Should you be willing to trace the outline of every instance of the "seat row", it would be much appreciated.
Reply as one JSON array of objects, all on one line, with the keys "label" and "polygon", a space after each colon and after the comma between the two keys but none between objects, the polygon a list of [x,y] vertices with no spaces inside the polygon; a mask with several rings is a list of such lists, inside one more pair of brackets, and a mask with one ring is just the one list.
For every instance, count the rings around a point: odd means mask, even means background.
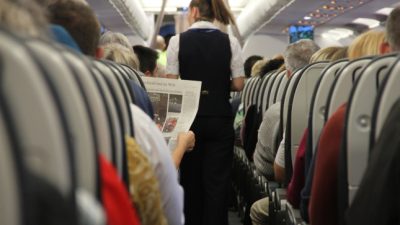
[{"label": "seat row", "polygon": [[[400,59],[396,53],[379,57],[366,57],[350,61],[342,60],[330,63],[326,62],[318,62],[307,66],[297,71],[287,80],[283,73],[270,73],[261,78],[257,77],[248,80],[242,95],[242,99],[245,109],[249,109],[252,105],[257,107],[259,113],[263,114],[273,103],[281,101],[281,129],[284,133],[285,145],[285,164],[286,176],[285,187],[291,181],[297,150],[305,131],[307,135],[306,160],[306,170],[316,154],[325,154],[323,149],[317,149],[321,146],[320,137],[328,120],[341,108],[345,106],[344,125],[343,135],[339,137],[331,137],[341,143],[338,164],[340,168],[336,178],[340,184],[337,204],[341,206],[338,214],[342,217],[354,198],[360,185],[370,157],[370,152],[382,132],[382,128],[393,105],[400,96],[396,88],[400,79],[397,75],[400,68]],[[283,197],[285,190],[270,188],[267,192],[275,209],[270,210],[270,217],[275,212],[280,215],[274,224],[300,224],[304,223],[299,211],[294,209]],[[252,160],[247,157],[252,154],[246,154],[245,165],[252,170]],[[243,150],[235,150],[238,160],[243,158]],[[271,181],[263,186],[276,187],[276,184],[271,185]],[[252,173],[256,177],[262,175]],[[325,172],[318,171],[321,175]],[[343,217],[338,219],[343,222]]]},{"label": "seat row", "polygon": [[75,194],[78,189],[85,190],[100,201],[100,189],[99,166],[97,156],[101,153],[114,164],[120,177],[127,183],[128,177],[125,146],[125,136],[135,137],[129,104],[135,103],[135,95],[130,86],[132,82],[145,88],[137,72],[126,66],[107,61],[101,61],[84,57],[71,50],[52,43],[41,40],[23,38],[1,28],[0,33],[0,150],[0,224],[18,225],[25,217],[25,201],[24,194],[30,189],[24,185],[29,174],[33,174],[45,180],[66,198],[74,202]]}]

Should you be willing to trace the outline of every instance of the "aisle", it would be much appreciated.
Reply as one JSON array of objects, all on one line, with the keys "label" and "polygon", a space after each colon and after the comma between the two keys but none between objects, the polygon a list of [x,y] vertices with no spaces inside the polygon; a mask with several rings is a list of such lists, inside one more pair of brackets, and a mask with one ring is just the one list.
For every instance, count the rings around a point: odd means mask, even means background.
[{"label": "aisle", "polygon": [[236,211],[229,211],[229,225],[242,225],[242,222],[240,220]]}]

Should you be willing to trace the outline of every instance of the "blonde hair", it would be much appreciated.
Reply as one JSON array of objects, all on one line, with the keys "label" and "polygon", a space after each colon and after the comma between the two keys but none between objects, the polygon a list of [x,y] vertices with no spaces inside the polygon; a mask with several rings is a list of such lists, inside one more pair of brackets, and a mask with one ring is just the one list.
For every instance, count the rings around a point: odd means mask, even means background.
[{"label": "blonde hair", "polygon": [[331,61],[329,62],[335,61],[339,59],[346,58],[347,52],[347,47],[343,47],[333,46],[335,47],[330,47],[324,48],[319,50],[313,54],[310,60],[310,63],[312,63],[320,61]]},{"label": "blonde hair", "polygon": [[135,53],[131,50],[119,44],[113,43],[103,46],[104,50],[104,58],[115,62],[118,63],[127,65],[136,70],[139,70],[139,61]]},{"label": "blonde hair", "polygon": [[100,38],[99,43],[100,46],[104,46],[110,44],[118,44],[126,48],[131,49],[132,47],[132,46],[129,41],[129,40],[124,34],[116,32],[107,31],[107,32],[103,34]]},{"label": "blonde hair", "polygon": [[253,66],[251,71],[251,75],[252,77],[257,76],[259,76],[261,71],[264,66],[269,60],[270,59],[265,58],[261,60],[258,60]]},{"label": "blonde hair", "polygon": [[372,56],[379,55],[380,53],[380,48],[381,44],[385,42],[385,33],[382,31],[373,31],[373,30],[364,33],[358,36],[352,43],[349,47],[348,50],[348,56],[350,60],[351,60],[366,56]]}]

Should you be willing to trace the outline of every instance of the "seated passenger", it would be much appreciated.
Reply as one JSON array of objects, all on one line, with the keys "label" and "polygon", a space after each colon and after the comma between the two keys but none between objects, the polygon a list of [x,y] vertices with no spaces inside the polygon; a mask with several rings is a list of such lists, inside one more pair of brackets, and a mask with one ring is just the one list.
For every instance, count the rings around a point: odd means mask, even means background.
[{"label": "seated passenger", "polygon": [[[264,136],[258,140],[256,148],[257,154],[269,155],[271,159],[264,162],[266,164],[258,163],[257,170],[262,171],[263,174],[268,173],[268,177],[274,177],[277,182],[284,182],[285,171],[284,164],[285,159],[284,152],[284,139],[280,144],[278,152],[275,154],[276,149],[274,146],[275,140],[267,146],[263,145],[263,143],[268,143],[272,138]],[[308,40],[301,40],[288,46],[285,51],[284,55],[286,71],[287,76],[291,76],[293,72],[307,65],[311,57],[319,48],[314,41]],[[269,199],[268,197],[254,203],[251,208],[250,214],[253,224],[264,224],[268,217],[269,212],[264,209],[268,209]],[[268,124],[275,124],[272,126],[275,130],[272,132],[267,132],[271,134],[279,132],[280,114],[281,103],[280,101],[272,105],[265,113],[261,126],[266,128]],[[261,128],[259,132],[263,132]],[[265,170],[264,167],[269,169]],[[275,156],[275,160],[272,158]]]},{"label": "seated passenger", "polygon": [[[183,224],[184,217],[183,212],[183,190],[178,182],[176,170],[168,148],[162,135],[153,121],[136,106],[132,106],[132,112],[134,115],[135,133],[135,137],[139,145],[150,161],[153,167],[156,176],[160,186],[162,205],[163,210],[167,219],[168,224]],[[64,0],[59,0],[49,6],[52,23],[61,25],[68,30],[71,35],[76,41],[84,54],[91,56],[96,56],[100,59],[103,55],[103,50],[98,46],[100,37],[100,25],[92,10],[86,5],[80,2]]]},{"label": "seated passenger", "polygon": [[[309,206],[309,218],[311,223],[316,225],[321,224],[328,225],[330,224],[335,225],[339,223],[338,216],[338,207],[337,203],[338,189],[338,166],[340,145],[343,134],[344,124],[346,109],[346,105],[342,105],[329,119],[326,124],[321,133],[320,139],[315,156],[316,157],[314,174],[312,184],[311,194]],[[348,54],[350,60],[366,56],[378,55],[380,52],[380,47],[384,41],[384,32],[374,31],[369,31],[357,37],[349,47]]]},{"label": "seated passenger", "polygon": [[140,71],[146,75],[144,76],[156,77],[157,71],[157,66],[158,52],[150,48],[144,46],[138,45],[137,45],[133,47],[133,49],[135,53],[138,57],[140,62]]}]

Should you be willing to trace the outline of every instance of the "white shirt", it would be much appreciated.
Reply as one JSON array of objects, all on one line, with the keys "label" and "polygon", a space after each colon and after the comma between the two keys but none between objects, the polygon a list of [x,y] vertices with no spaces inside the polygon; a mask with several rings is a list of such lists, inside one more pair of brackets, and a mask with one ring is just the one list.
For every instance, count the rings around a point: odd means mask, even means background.
[{"label": "white shirt", "polygon": [[[230,46],[232,54],[231,63],[232,78],[244,77],[244,73],[242,52],[241,47],[237,39],[229,34]],[[176,35],[170,39],[169,45],[167,51],[167,66],[166,70],[167,74],[179,75],[179,62],[178,58],[179,54],[179,45],[180,35]],[[211,22],[204,21],[200,21],[193,24],[189,29],[220,29]]]},{"label": "white shirt", "polygon": [[153,167],[159,183],[163,207],[164,212],[169,225],[180,225],[184,224],[183,203],[183,189],[178,182],[177,172],[172,159],[171,153],[160,131],[148,115],[144,113],[141,109],[136,106],[131,104],[131,109],[134,125],[135,138],[138,144],[148,157]]}]

